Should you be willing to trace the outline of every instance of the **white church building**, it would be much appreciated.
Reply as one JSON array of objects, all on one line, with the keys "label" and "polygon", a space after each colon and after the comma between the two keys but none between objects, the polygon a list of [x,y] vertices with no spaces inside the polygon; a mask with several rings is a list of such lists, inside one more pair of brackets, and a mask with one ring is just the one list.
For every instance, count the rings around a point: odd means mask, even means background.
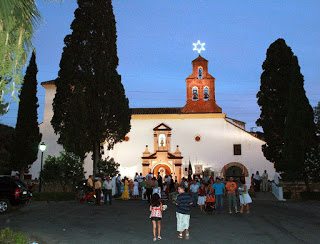
[{"label": "white church building", "polygon": [[[124,141],[115,145],[113,149],[109,151],[101,144],[104,151],[103,158],[112,157],[118,162],[121,175],[133,178],[136,172],[142,172],[144,177],[150,172],[157,176],[159,171],[162,175],[171,174],[179,181],[182,177],[187,176],[187,170],[190,160],[192,164],[194,174],[200,174],[204,171],[214,172],[214,175],[226,178],[233,176],[239,179],[245,177],[246,185],[251,183],[251,175],[258,171],[262,174],[265,169],[269,173],[269,179],[273,179],[275,172],[273,165],[264,156],[260,147],[266,143],[245,130],[245,123],[228,117],[216,103],[215,96],[215,78],[208,73],[208,61],[200,56],[192,61],[193,72],[186,80],[186,88],[187,98],[185,107],[166,108],[132,108],[131,129]],[[54,132],[50,122],[53,115],[52,103],[56,90],[54,81],[42,82],[42,86],[46,89],[43,123],[39,124],[42,135],[42,140],[47,146],[44,157],[48,155],[57,156],[62,149],[61,145],[57,144],[58,137]],[[41,153],[40,151],[38,158],[31,167],[30,172],[33,178],[39,177]],[[88,175],[92,173],[92,165],[91,154],[86,158],[84,168]]]}]

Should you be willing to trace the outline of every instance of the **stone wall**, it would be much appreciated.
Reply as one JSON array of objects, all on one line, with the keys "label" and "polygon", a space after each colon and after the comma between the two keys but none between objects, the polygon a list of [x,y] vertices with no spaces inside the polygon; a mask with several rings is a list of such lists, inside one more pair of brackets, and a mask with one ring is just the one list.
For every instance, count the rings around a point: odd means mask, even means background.
[{"label": "stone wall", "polygon": [[[284,198],[299,199],[301,198],[300,193],[306,191],[306,187],[304,182],[293,183],[291,182],[283,182],[282,184],[284,196]],[[313,192],[320,192],[320,183],[310,183],[310,190]]]}]

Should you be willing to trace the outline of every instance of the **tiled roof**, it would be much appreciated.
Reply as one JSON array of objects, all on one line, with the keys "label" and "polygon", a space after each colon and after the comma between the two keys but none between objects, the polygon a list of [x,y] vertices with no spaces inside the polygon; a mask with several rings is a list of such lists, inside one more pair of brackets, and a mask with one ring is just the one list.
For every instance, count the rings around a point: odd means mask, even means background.
[{"label": "tiled roof", "polygon": [[131,108],[132,115],[133,114],[182,114],[182,108],[180,107],[173,107],[169,108],[169,107],[167,108]]},{"label": "tiled roof", "polygon": [[55,80],[48,80],[50,81],[41,82],[42,87],[44,85],[55,84]]},{"label": "tiled roof", "polygon": [[206,59],[199,55],[197,58],[192,61],[192,62],[201,61],[207,61],[208,62]]}]

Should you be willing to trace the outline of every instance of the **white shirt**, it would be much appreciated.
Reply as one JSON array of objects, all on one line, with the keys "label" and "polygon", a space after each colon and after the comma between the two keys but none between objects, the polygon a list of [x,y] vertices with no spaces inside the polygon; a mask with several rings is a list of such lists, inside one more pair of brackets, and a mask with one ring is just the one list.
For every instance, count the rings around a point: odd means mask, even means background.
[{"label": "white shirt", "polygon": [[256,174],[255,174],[253,178],[256,180],[261,180],[261,179],[260,175]]},{"label": "white shirt", "polygon": [[188,187],[188,182],[186,180],[184,183],[185,185],[186,190]]},{"label": "white shirt", "polygon": [[262,175],[262,179],[266,179],[267,180],[268,179],[268,175],[269,174],[265,173]]},{"label": "white shirt", "polygon": [[199,188],[200,187],[196,184],[192,184],[191,186],[190,184],[190,189],[192,193],[197,193]]},{"label": "white shirt", "polygon": [[103,184],[103,189],[112,190],[113,186],[113,184],[111,180],[108,182],[106,179]]},{"label": "white shirt", "polygon": [[119,175],[116,179],[116,183],[120,184],[121,182],[121,177]]},{"label": "white shirt", "polygon": [[141,176],[143,175],[139,176],[137,180],[139,181],[137,182],[141,183],[143,180],[143,176]]}]

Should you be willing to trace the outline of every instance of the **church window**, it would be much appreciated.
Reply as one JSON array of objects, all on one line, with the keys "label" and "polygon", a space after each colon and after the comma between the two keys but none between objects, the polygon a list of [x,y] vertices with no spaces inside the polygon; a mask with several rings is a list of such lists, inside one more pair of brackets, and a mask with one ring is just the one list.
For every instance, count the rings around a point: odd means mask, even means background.
[{"label": "church window", "polygon": [[208,101],[209,99],[209,89],[210,88],[206,87],[204,89],[204,101]]},{"label": "church window", "polygon": [[192,92],[192,100],[194,101],[198,101],[198,88],[197,87],[193,87]]},{"label": "church window", "polygon": [[201,139],[200,135],[196,135],[195,137],[195,141],[199,142]]},{"label": "church window", "polygon": [[202,67],[199,67],[198,70],[198,79],[203,79],[203,71]]},{"label": "church window", "polygon": [[158,139],[159,147],[164,147],[166,144],[166,136],[164,134],[160,134]]},{"label": "church window", "polygon": [[233,145],[234,149],[234,155],[241,155],[241,144],[235,144]]}]

